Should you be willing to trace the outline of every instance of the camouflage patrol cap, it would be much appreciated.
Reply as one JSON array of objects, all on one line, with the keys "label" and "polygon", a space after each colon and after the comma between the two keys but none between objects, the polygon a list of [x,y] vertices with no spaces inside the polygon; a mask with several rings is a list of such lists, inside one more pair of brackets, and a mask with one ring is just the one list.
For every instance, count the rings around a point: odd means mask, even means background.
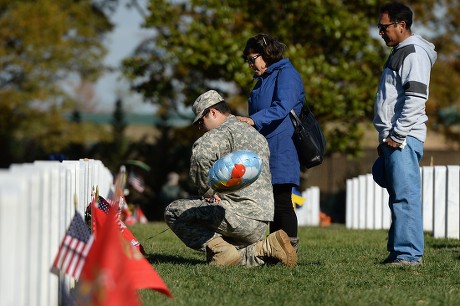
[{"label": "camouflage patrol cap", "polygon": [[198,97],[195,101],[192,107],[192,109],[196,116],[193,122],[193,124],[201,118],[204,110],[209,107],[218,103],[225,100],[214,90],[209,90]]}]

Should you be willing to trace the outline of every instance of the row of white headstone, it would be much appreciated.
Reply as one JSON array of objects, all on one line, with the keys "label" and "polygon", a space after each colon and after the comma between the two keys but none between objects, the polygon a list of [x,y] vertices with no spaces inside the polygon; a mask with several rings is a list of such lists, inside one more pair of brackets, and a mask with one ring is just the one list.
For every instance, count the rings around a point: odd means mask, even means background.
[{"label": "row of white headstone", "polygon": [[[57,250],[76,209],[83,215],[85,208],[91,200],[91,194],[97,186],[100,195],[108,196],[113,184],[113,175],[99,160],[83,159],[76,161],[39,161],[23,164],[13,164],[7,169],[0,170],[0,305],[4,306],[17,305],[49,305],[53,306],[59,304],[59,277],[49,272]],[[62,282],[70,282],[69,277]]]},{"label": "row of white headstone", "polygon": [[[422,185],[422,210],[424,231],[431,232],[435,238],[447,238],[460,239],[460,166],[456,165],[449,166],[431,166],[421,167]],[[346,185],[346,227],[352,229],[388,229],[391,224],[391,213],[388,204],[388,195],[387,191],[375,183],[371,174],[366,174],[347,180]]]},{"label": "row of white headstone", "polygon": [[[83,216],[86,206],[90,203],[92,194],[97,186],[100,195],[108,197],[113,188],[113,175],[100,161],[91,159],[82,159],[77,161],[36,161],[32,163],[14,164],[7,169],[0,170],[0,305],[5,306],[61,305],[59,300],[63,293],[62,284],[72,284],[72,279],[67,276],[61,276],[61,283],[58,277],[49,272],[60,243],[77,209]],[[302,193],[305,203],[296,210],[300,225],[318,226],[320,222],[319,187],[310,187]]]}]

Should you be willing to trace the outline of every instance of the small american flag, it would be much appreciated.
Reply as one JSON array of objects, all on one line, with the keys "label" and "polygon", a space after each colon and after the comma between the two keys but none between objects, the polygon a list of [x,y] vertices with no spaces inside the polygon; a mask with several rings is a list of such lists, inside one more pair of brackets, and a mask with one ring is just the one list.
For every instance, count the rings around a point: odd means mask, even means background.
[{"label": "small american flag", "polygon": [[[111,208],[111,203],[110,203],[106,200],[103,197],[99,196],[97,204],[97,208],[98,208],[104,212],[106,214],[110,213],[109,212],[110,206]],[[114,204],[113,202],[112,205]]]},{"label": "small american flag", "polygon": [[130,184],[137,192],[142,193],[145,189],[145,185],[143,179],[139,176],[133,173],[130,173],[128,177],[128,181]]},{"label": "small american flag", "polygon": [[59,270],[72,277],[78,280],[81,271],[90,248],[94,239],[90,232],[81,215],[77,210],[64,237],[52,266],[51,271],[57,275]]},{"label": "small american flag", "polygon": [[111,216],[109,212],[112,208],[117,210],[114,214],[115,219],[122,236],[134,246],[139,249],[140,252],[144,254],[144,250],[142,246],[139,241],[138,241],[120,218],[121,210],[119,206],[122,200],[119,201],[107,200],[100,195],[98,199],[97,205],[95,205],[95,209],[92,214],[93,222],[93,232],[97,238],[99,232],[101,232],[103,225],[106,221],[107,216]]},{"label": "small american flag", "polygon": [[[101,196],[98,196],[98,201],[95,206],[98,209],[105,213],[105,215],[109,215],[109,211],[112,207],[117,210],[116,215],[117,224],[118,224],[122,232],[123,228],[120,216],[121,216],[120,202],[123,200],[121,199],[118,201],[107,199],[107,200]],[[101,219],[105,220],[105,217]],[[103,223],[104,222],[100,220],[100,222],[102,222]]]}]

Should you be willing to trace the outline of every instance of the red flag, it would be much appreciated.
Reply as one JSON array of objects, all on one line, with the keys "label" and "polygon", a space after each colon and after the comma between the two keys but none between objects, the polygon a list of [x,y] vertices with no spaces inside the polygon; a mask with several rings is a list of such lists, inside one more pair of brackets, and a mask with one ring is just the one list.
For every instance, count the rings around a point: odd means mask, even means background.
[{"label": "red flag", "polygon": [[144,224],[148,223],[148,221],[145,215],[139,205],[137,205],[134,211],[134,216],[137,222]]},{"label": "red flag", "polygon": [[85,223],[81,214],[75,210],[75,214],[69,226],[61,243],[57,254],[52,265],[51,272],[58,274],[59,269],[71,277],[78,279],[87,255],[90,249],[94,239]]},{"label": "red flag", "polygon": [[101,201],[102,197],[98,196],[98,201],[96,201],[96,196],[94,196],[90,205],[91,216],[92,224],[92,230],[95,237],[97,237],[98,232],[102,231],[103,225],[107,219],[107,216],[109,213],[111,206],[107,201]]},{"label": "red flag", "polygon": [[87,257],[80,276],[80,279],[76,287],[76,300],[78,305],[113,306],[131,305],[135,306],[140,304],[130,271],[130,266],[123,249],[119,231],[115,219],[115,212],[109,211],[108,218],[99,233]]},{"label": "red flag", "polygon": [[131,215],[124,215],[127,217],[125,217],[123,222],[127,225],[133,225],[137,223],[137,221],[134,215],[130,214]]},{"label": "red flag", "polygon": [[140,243],[134,236],[130,230],[126,227],[122,221],[121,223],[122,228],[121,232],[123,237],[131,246],[135,247],[138,251],[144,255],[145,255],[145,252],[143,247]]},{"label": "red flag", "polygon": [[143,254],[145,254],[143,247],[140,243],[126,226],[120,219],[120,213],[117,202],[110,203],[99,195],[97,204],[93,199],[91,204],[92,224],[93,232],[97,240],[97,234],[101,229],[107,218],[108,214],[110,210],[114,210],[117,212],[115,216],[119,229],[123,236],[128,242],[134,246]]},{"label": "red flag", "polygon": [[[161,278],[154,269],[137,248],[124,239],[120,239],[120,232],[115,220],[115,213],[113,209],[109,209],[109,213],[105,222],[102,226],[89,253],[81,274],[80,281],[76,289],[76,299],[81,302],[81,305],[137,305],[130,294],[130,290],[143,289],[143,288],[152,289],[171,297],[171,293]],[[115,295],[117,299],[121,299],[118,304],[114,301],[117,301],[109,295]],[[126,295],[126,299],[122,297]]]},{"label": "red flag", "polygon": [[[117,214],[115,217],[119,228],[125,241],[137,251],[135,251],[128,248],[126,253],[130,259],[129,269],[134,273],[133,280],[136,289],[149,288],[159,291],[169,296],[171,296],[165,284],[150,264],[144,257],[145,252],[143,247],[134,236],[122,221],[120,221]],[[100,232],[105,223],[107,218],[111,218],[108,216],[113,214],[109,212],[115,209],[116,204],[112,203],[99,196],[99,200],[96,207],[94,204],[93,230],[95,234]],[[99,239],[97,234],[95,239]]]},{"label": "red flag", "polygon": [[133,278],[133,284],[136,289],[141,289],[146,288],[155,290],[168,296],[169,297],[173,297],[163,280],[152,266],[146,259],[139,251],[136,247],[130,245],[124,241],[125,248],[125,253],[128,258],[128,266]]}]

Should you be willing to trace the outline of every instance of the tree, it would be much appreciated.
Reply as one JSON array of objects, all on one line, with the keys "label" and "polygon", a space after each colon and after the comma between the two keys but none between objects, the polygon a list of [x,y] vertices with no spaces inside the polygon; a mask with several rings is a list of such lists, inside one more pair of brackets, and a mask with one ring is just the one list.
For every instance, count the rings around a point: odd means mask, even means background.
[{"label": "tree", "polygon": [[[102,36],[113,27],[104,12],[113,8],[114,0],[101,0],[97,1],[83,0],[63,0],[59,1],[47,0],[26,0],[16,1],[0,0],[0,143],[7,145],[2,157],[2,166],[19,159],[32,160],[38,156],[63,149],[68,143],[79,137],[70,132],[72,123],[67,122],[62,114],[74,106],[73,100],[63,89],[62,82],[67,79],[77,79],[83,82],[94,81],[103,70],[102,59],[106,52],[102,44]],[[15,147],[21,147],[24,152],[15,152]]]},{"label": "tree", "polygon": [[[219,89],[239,113],[245,113],[247,97],[253,85],[251,71],[243,64],[241,53],[247,39],[256,33],[263,32],[276,36],[288,46],[286,54],[302,75],[310,104],[321,123],[328,122],[326,133],[329,152],[355,154],[360,150],[363,130],[360,124],[371,121],[373,112],[373,100],[383,64],[390,51],[377,36],[378,2],[372,0],[362,1],[316,0],[290,1],[199,0],[183,1],[149,0],[150,15],[146,18],[145,27],[154,29],[154,37],[140,45],[135,54],[124,62],[125,73],[132,81],[132,87],[143,94],[146,99],[166,109],[176,109],[178,101],[190,105],[199,94],[211,87]],[[458,55],[460,2],[452,0],[438,1],[429,0],[409,3],[415,12],[415,24],[430,33],[439,51],[439,67],[447,66],[451,76],[460,77],[460,62]],[[440,106],[446,104],[448,94],[442,90],[447,85],[440,70],[433,70],[431,101],[427,109],[433,112]],[[445,9],[448,16],[436,14],[441,9]]]},{"label": "tree", "polygon": [[116,166],[119,166],[121,162],[124,158],[128,150],[129,144],[125,136],[125,131],[127,125],[125,119],[125,115],[123,107],[123,102],[121,98],[117,98],[115,105],[115,109],[113,113],[112,126],[112,133],[113,137],[111,145],[109,146],[110,150],[105,157],[112,169],[116,169]]}]

